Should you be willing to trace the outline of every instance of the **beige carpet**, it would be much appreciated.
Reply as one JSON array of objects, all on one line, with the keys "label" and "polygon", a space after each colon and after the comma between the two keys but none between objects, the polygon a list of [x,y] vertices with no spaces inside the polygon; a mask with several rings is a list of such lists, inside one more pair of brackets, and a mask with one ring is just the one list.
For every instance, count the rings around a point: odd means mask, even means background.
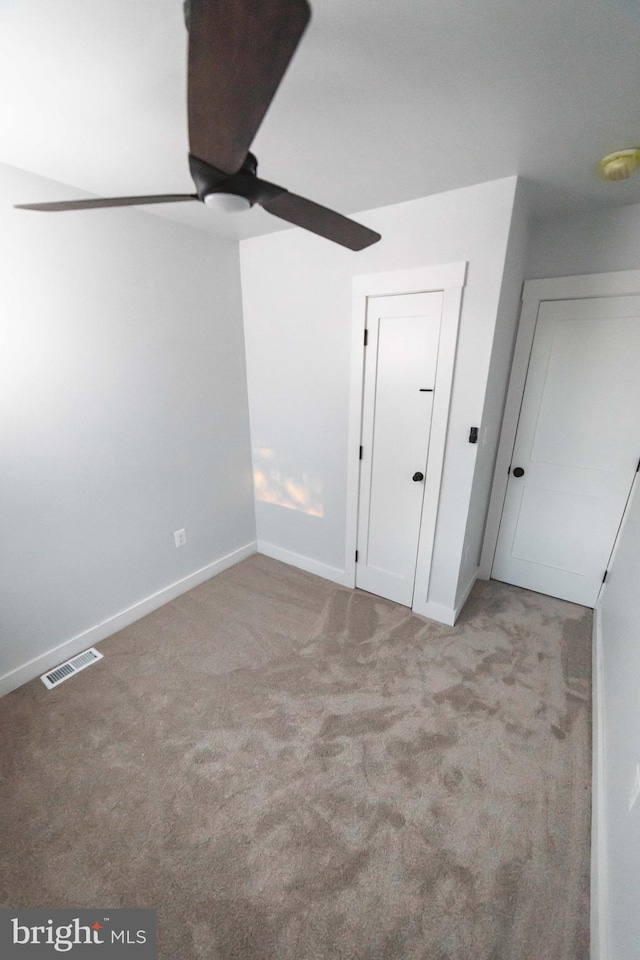
[{"label": "beige carpet", "polygon": [[99,647],[106,658],[48,693],[38,679],[0,700],[3,907],[157,907],[160,957],[166,960],[580,960],[588,958],[588,899],[591,610],[494,582],[478,583],[455,629],[422,621],[405,608],[361,592],[349,590],[256,555],[111,638]]}]

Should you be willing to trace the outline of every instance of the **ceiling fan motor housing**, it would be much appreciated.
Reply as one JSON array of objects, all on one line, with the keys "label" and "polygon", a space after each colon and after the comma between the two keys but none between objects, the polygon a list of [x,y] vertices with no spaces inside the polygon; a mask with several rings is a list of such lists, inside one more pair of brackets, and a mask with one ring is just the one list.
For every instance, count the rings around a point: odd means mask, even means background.
[{"label": "ceiling fan motor housing", "polygon": [[239,171],[231,176],[190,154],[189,159],[189,166],[199,199],[204,201],[206,196],[215,193],[226,193],[240,196],[248,200],[251,206],[273,198],[288,191],[257,178],[257,158],[249,151]]}]

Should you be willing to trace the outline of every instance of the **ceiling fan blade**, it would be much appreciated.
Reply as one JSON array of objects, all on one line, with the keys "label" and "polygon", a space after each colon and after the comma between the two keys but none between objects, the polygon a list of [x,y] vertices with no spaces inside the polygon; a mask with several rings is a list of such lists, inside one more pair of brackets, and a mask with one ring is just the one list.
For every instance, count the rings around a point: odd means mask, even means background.
[{"label": "ceiling fan blade", "polygon": [[191,154],[228,175],[236,173],[241,167],[249,148],[298,44],[310,17],[310,10],[307,0],[190,0],[187,7],[189,27],[188,83],[189,140]]},{"label": "ceiling fan blade", "polygon": [[15,209],[21,209],[51,212],[56,212],[111,207],[134,206],[161,203],[183,202],[198,199],[197,195],[189,194],[172,194],[168,195],[137,196],[113,198],[98,198],[86,200],[52,202],[15,205]]},{"label": "ceiling fan blade", "polygon": [[258,201],[269,213],[355,251],[363,249],[381,239],[381,235],[344,216],[329,209],[285,190],[267,199]]}]

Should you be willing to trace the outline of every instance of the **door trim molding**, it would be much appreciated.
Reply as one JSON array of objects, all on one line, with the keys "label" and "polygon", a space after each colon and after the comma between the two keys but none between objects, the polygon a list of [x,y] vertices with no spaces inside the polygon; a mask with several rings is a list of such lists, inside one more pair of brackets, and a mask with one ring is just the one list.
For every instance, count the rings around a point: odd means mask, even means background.
[{"label": "door trim molding", "polygon": [[428,466],[425,481],[425,494],[416,571],[416,586],[420,583],[420,590],[415,591],[413,608],[418,614],[427,606],[430,571],[451,396],[463,288],[466,280],[467,262],[462,262],[354,276],[352,283],[352,321],[350,395],[347,462],[347,499],[345,553],[345,571],[347,586],[355,587],[357,535],[360,470],[359,449],[361,432],[364,378],[364,337],[368,300],[372,297],[443,291],[443,304]]},{"label": "door trim molding", "polygon": [[540,304],[544,301],[640,294],[640,269],[605,273],[529,280],[525,281],[523,287],[521,311],[503,420],[481,557],[479,575],[483,579],[490,579],[498,540],[498,536],[508,483],[508,470],[512,457]]}]

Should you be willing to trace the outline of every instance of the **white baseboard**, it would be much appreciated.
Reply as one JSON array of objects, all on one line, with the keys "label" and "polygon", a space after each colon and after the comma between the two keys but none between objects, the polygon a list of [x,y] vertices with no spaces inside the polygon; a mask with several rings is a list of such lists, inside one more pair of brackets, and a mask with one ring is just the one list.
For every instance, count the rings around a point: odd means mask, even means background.
[{"label": "white baseboard", "polygon": [[428,601],[423,604],[412,608],[412,612],[418,616],[444,624],[452,626],[455,624],[456,614],[455,609],[438,603]]},{"label": "white baseboard", "polygon": [[267,556],[339,584],[343,586],[352,586],[349,579],[349,574],[343,569],[337,568],[262,540],[257,540],[257,552]]},{"label": "white baseboard", "polygon": [[480,568],[478,567],[473,573],[460,601],[456,605],[454,612],[454,623],[456,622],[463,608],[466,603],[473,588],[476,582],[480,577]]},{"label": "white baseboard", "polygon": [[37,677],[83,650],[92,646],[131,624],[256,552],[256,542],[253,541],[157,592],[112,617],[94,626],[0,677],[0,697]]},{"label": "white baseboard", "polygon": [[604,720],[603,699],[602,650],[602,639],[600,625],[600,610],[597,603],[594,611],[592,657],[592,819],[591,854],[591,960],[608,960],[609,955],[607,931],[608,899],[606,860],[606,812],[604,792],[605,775]]},{"label": "white baseboard", "polygon": [[468,585],[463,594],[461,599],[455,607],[451,607],[431,601],[427,601],[422,604],[415,604],[412,609],[415,614],[447,625],[454,626],[472,590],[479,575],[478,569],[473,574]]}]

